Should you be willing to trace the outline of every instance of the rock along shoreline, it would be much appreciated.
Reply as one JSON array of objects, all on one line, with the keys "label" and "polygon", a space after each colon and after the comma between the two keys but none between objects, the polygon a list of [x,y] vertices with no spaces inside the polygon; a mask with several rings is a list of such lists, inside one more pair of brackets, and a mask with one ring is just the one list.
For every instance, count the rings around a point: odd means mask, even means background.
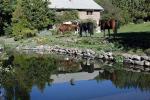
[{"label": "rock along shoreline", "polygon": [[72,48],[66,48],[55,45],[57,46],[54,46],[40,45],[41,46],[31,47],[26,47],[28,46],[22,47],[17,47],[16,50],[18,51],[22,50],[24,51],[28,51],[28,50],[32,51],[36,53],[41,53],[45,52],[50,53],[54,53],[63,54],[75,56],[79,56],[84,58],[97,59],[101,59],[110,61],[114,61],[114,57],[112,52],[107,52],[101,51],[100,53],[96,53],[96,52],[90,49],[86,49]]},{"label": "rock along shoreline", "polygon": [[[80,56],[84,58],[99,59],[107,60],[112,61],[116,62],[115,61],[115,55],[111,52],[103,52],[105,51],[96,52],[90,49],[86,49],[72,48],[67,48],[56,45],[55,46],[43,45],[39,45],[41,46],[30,47],[24,46],[26,47],[19,47],[15,48],[19,51],[22,50],[28,50],[26,51],[30,50],[33,51],[37,53],[46,52],[51,53],[66,54],[76,56]],[[123,57],[123,61],[121,61],[125,64],[137,65],[144,66],[149,66],[150,68],[150,56],[143,56],[135,55],[127,54],[123,54],[119,56]]]},{"label": "rock along shoreline", "polygon": [[[116,58],[117,56],[111,52],[106,52],[102,51],[96,52],[90,49],[86,49],[72,48],[67,48],[56,45],[54,46],[44,45],[41,45],[33,47],[24,46],[20,46],[16,47],[16,50],[19,51],[30,51],[34,52],[38,54],[51,53],[55,53],[65,55],[78,56],[83,58],[94,59],[101,59],[106,61],[117,62]],[[136,70],[139,72],[143,71],[150,72],[150,56],[143,56],[127,54],[120,54],[122,55],[118,55],[122,58],[123,58],[121,62],[118,63],[121,63],[127,66],[131,69]],[[2,52],[4,50],[1,46],[0,52]]]}]

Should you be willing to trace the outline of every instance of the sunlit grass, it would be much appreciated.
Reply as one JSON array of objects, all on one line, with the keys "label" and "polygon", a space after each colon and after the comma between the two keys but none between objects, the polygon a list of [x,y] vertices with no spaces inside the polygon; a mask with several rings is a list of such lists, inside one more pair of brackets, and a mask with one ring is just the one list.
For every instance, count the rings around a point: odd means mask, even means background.
[{"label": "sunlit grass", "polygon": [[123,33],[128,32],[150,32],[150,22],[145,22],[147,23],[135,24],[130,24],[122,26],[119,30],[119,32]]}]

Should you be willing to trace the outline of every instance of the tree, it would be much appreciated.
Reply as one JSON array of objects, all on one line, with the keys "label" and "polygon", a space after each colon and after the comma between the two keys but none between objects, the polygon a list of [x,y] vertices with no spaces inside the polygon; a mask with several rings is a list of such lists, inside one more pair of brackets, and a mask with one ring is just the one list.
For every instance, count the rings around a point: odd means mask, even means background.
[{"label": "tree", "polygon": [[104,6],[104,12],[103,17],[105,18],[113,16],[117,17],[115,16],[117,16],[122,23],[135,22],[135,23],[139,22],[143,20],[147,21],[150,20],[150,12],[149,14],[150,8],[150,1],[148,0],[95,0],[98,4],[102,5],[103,8]]},{"label": "tree", "polygon": [[12,21],[11,22],[12,15],[13,9],[14,11],[14,6],[16,2],[16,0],[0,0],[0,35],[8,34],[11,33],[11,23]]},{"label": "tree", "polygon": [[54,19],[53,13],[48,7],[49,2],[47,0],[43,1],[45,0],[22,0],[22,6],[25,17],[30,23],[29,27],[32,28],[40,30],[46,27],[48,26],[46,25],[53,23],[53,19]]},{"label": "tree", "polygon": [[17,0],[17,5],[16,3],[15,11],[13,13],[13,19],[12,17],[13,24],[12,22],[13,29],[12,27],[13,31],[13,35],[22,37],[29,37],[34,36],[37,32],[37,30],[42,30],[42,29],[47,27],[49,23],[50,24],[54,22],[54,16],[53,11],[51,11],[48,7],[48,3],[49,3],[48,1],[38,0],[39,1],[35,0]]},{"label": "tree", "polygon": [[22,2],[22,0],[17,0],[17,4],[16,5],[15,10],[12,15],[13,15],[12,22],[12,31],[13,35],[18,37],[19,40],[19,38],[28,37],[28,35],[33,36],[35,35],[36,30],[34,29],[32,29],[29,27],[30,23],[27,19],[23,11]]}]

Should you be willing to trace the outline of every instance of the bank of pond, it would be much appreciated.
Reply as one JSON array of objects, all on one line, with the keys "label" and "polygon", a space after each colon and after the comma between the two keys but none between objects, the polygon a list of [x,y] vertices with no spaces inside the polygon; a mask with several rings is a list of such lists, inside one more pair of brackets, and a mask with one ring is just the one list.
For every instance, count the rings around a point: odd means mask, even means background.
[{"label": "bank of pond", "polygon": [[[7,54],[9,58],[1,59],[0,62],[0,99],[5,100],[40,100],[42,99],[47,100],[51,99],[56,100],[67,100],[65,99],[74,100],[82,100],[97,99],[108,100],[110,97],[113,100],[119,99],[120,97],[124,97],[124,100],[131,100],[134,98],[137,100],[149,100],[150,94],[150,73],[138,72],[137,69],[132,69],[128,66],[122,65],[124,64],[115,63],[108,61],[101,60],[101,59],[97,60],[87,59],[89,58],[84,59],[81,57],[76,57],[60,55],[52,54],[36,54],[32,53],[32,54],[19,53],[15,53]],[[91,91],[95,91],[94,93]]]}]

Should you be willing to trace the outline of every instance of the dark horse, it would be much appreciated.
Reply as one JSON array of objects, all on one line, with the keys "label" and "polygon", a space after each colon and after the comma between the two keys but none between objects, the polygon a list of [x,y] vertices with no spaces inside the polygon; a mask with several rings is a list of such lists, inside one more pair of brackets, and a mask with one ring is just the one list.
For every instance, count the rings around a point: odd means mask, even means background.
[{"label": "dark horse", "polygon": [[85,23],[80,23],[79,26],[79,33],[82,38],[83,35],[83,31],[86,35],[87,37],[87,34],[90,34],[90,36],[94,34],[94,23],[90,22],[83,22]]},{"label": "dark horse", "polygon": [[110,38],[110,29],[112,29],[115,35],[116,32],[117,34],[118,22],[118,21],[114,19],[109,19],[111,20],[100,20],[101,31],[103,31],[104,32],[104,36],[105,38],[105,30],[108,29],[108,32]]}]

